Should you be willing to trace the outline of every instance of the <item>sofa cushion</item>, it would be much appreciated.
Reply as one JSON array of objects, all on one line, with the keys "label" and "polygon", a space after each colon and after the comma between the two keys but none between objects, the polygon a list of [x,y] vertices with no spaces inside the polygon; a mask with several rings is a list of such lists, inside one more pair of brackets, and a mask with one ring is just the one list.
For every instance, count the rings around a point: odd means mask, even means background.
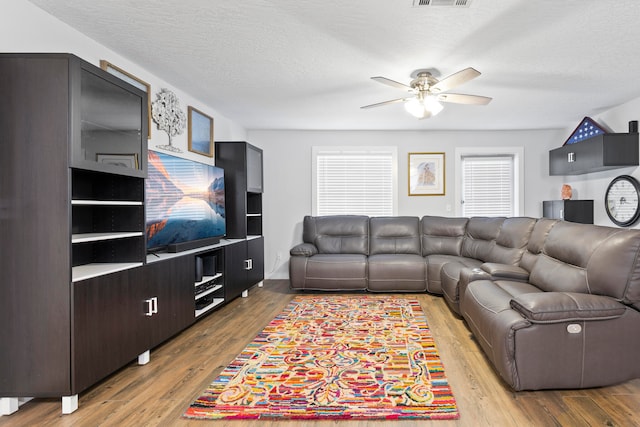
[{"label": "sofa cushion", "polygon": [[368,255],[369,245],[369,217],[365,216],[347,215],[336,215],[334,216],[321,216],[317,217],[307,216],[304,219],[303,230],[303,241],[306,243],[311,243],[315,244],[320,254],[357,254]]},{"label": "sofa cushion", "polygon": [[539,256],[542,252],[545,241],[551,229],[559,220],[542,218],[537,220],[529,238],[526,249],[521,258],[519,265],[529,272],[531,272]]},{"label": "sofa cushion", "polygon": [[515,265],[519,262],[527,247],[528,241],[536,223],[536,219],[525,217],[514,217],[512,218],[507,218],[503,221],[498,234],[495,240],[495,244],[491,249],[487,257],[484,261],[498,263]]},{"label": "sofa cushion", "polygon": [[530,277],[531,283],[548,292],[576,292],[610,296],[638,308],[640,307],[640,265],[638,259],[640,255],[640,230],[632,229],[622,229],[561,221],[551,228],[543,247],[543,253],[534,265]]},{"label": "sofa cushion", "polygon": [[376,292],[414,292],[426,290],[426,266],[424,258],[420,255],[414,254],[378,254],[376,255],[370,255],[368,259],[368,290]]},{"label": "sofa cushion", "polygon": [[490,255],[495,245],[495,241],[498,236],[501,226],[505,219],[504,217],[471,217],[468,222],[465,235],[463,241],[461,255],[468,258],[477,259],[484,262],[490,260]]},{"label": "sofa cushion", "polygon": [[370,248],[369,252],[371,255],[382,254],[410,254],[421,255],[419,227],[419,217],[375,217],[370,219]]},{"label": "sofa cushion", "polygon": [[467,224],[469,220],[468,218],[453,218],[433,216],[424,216],[421,221],[422,256],[426,256],[434,254],[461,256],[462,244]]}]

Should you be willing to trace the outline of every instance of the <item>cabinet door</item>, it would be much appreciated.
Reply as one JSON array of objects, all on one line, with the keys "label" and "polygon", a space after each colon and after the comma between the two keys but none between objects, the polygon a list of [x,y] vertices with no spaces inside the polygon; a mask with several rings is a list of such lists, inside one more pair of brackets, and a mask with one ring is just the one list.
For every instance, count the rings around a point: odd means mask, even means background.
[{"label": "cabinet door", "polygon": [[563,209],[564,205],[563,200],[555,200],[551,201],[543,201],[543,217],[553,219],[563,219],[563,213],[564,215]]},{"label": "cabinet door", "polygon": [[251,261],[252,269],[247,271],[248,279],[248,287],[252,286],[264,279],[264,237],[247,240],[247,256]]},{"label": "cabinet door", "polygon": [[247,192],[262,193],[263,191],[263,151],[260,149],[247,143],[246,160]]},{"label": "cabinet door", "polygon": [[226,246],[225,247],[225,302],[228,302],[237,297],[247,288],[247,241],[240,241]]},{"label": "cabinet door", "polygon": [[149,343],[142,330],[144,316],[142,300],[144,293],[144,284],[142,278],[142,268],[137,268],[73,283],[73,339],[72,343],[73,353],[73,393],[78,393],[133,360],[140,354],[149,348]]},{"label": "cabinet door", "polygon": [[68,196],[69,176],[67,142],[69,131],[68,65],[66,59],[58,57],[45,57],[29,59],[3,54],[0,58],[0,127],[3,132],[0,142],[0,234],[2,241],[0,249],[0,395],[5,396],[42,396],[69,393],[71,340],[69,332],[71,323],[69,225],[70,210]]},{"label": "cabinet door", "polygon": [[[149,348],[156,346],[176,333],[182,330],[194,322],[194,312],[195,308],[194,293],[195,262],[193,256],[184,256],[145,265],[144,270],[145,289],[141,301],[145,315],[143,321],[145,334],[149,340]],[[154,309],[149,316],[150,303]],[[151,301],[154,297],[156,302]]]},{"label": "cabinet door", "polygon": [[564,212],[563,219],[567,221],[589,224],[593,224],[593,213],[594,209],[593,200],[564,200],[563,202]]}]

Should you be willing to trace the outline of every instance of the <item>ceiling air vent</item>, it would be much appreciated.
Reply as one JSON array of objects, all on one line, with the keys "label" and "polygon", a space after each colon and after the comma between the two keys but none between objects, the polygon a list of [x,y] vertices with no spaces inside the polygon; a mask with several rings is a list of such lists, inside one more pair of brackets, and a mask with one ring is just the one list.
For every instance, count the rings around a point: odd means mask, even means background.
[{"label": "ceiling air vent", "polygon": [[413,7],[428,6],[436,6],[457,7],[469,7],[473,0],[413,0]]}]

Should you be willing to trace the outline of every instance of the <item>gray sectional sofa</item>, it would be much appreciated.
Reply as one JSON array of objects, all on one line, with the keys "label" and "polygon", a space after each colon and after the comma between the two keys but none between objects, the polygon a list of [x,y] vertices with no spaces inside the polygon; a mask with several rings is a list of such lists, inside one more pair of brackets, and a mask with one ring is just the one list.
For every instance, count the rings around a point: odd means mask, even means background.
[{"label": "gray sectional sofa", "polygon": [[640,363],[636,362],[640,349],[640,230],[615,228],[525,217],[499,218],[477,217],[467,218],[425,217],[306,216],[303,223],[303,242],[290,250],[290,287],[297,290],[396,292],[427,292],[443,296],[455,315],[462,317],[500,376],[515,390],[583,388],[609,385],[640,377]]}]

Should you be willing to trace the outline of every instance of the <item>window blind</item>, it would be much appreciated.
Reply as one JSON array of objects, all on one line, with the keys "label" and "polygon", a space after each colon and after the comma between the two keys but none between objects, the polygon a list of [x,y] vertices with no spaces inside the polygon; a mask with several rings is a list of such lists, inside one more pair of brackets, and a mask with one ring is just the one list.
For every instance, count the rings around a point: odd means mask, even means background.
[{"label": "window blind", "polygon": [[316,207],[317,215],[336,215],[341,214],[348,215],[393,216],[394,200],[394,163],[393,152],[357,151],[317,151],[315,157],[316,165]]},{"label": "window blind", "polygon": [[462,156],[462,210],[463,216],[514,216],[514,156],[510,155],[500,156]]}]

